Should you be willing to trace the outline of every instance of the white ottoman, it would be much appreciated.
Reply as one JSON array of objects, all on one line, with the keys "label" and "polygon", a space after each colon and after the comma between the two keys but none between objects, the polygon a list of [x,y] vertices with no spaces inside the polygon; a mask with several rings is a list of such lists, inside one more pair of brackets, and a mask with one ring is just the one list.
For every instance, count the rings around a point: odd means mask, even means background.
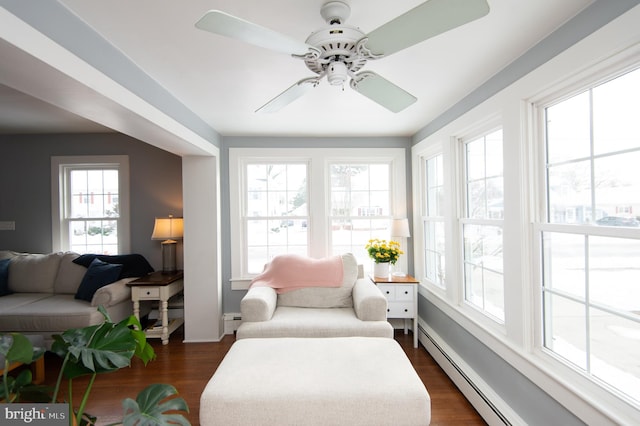
[{"label": "white ottoman", "polygon": [[428,425],[430,421],[430,396],[399,344],[394,339],[369,337],[346,337],[342,338],[267,338],[243,339],[235,342],[202,393],[200,403],[200,425],[323,425],[394,425]]}]

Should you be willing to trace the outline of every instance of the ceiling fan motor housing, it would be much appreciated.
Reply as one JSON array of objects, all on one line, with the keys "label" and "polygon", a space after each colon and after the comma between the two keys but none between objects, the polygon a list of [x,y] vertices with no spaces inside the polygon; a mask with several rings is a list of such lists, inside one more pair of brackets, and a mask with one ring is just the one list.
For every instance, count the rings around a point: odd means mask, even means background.
[{"label": "ceiling fan motor housing", "polygon": [[307,55],[304,60],[307,67],[312,71],[318,74],[323,73],[328,66],[335,62],[342,62],[350,73],[354,73],[361,69],[366,63],[367,59],[358,54],[358,42],[364,38],[365,34],[359,29],[354,27],[343,25],[331,25],[313,33],[307,38],[306,43],[317,48],[320,54],[316,55]]}]

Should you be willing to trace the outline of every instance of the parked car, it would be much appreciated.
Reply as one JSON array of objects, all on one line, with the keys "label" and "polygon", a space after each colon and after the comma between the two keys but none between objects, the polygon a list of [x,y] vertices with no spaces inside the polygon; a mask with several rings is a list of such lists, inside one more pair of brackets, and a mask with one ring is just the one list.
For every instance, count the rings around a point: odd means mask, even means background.
[{"label": "parked car", "polygon": [[596,221],[596,224],[600,225],[609,226],[619,226],[632,227],[636,227],[640,226],[640,222],[634,218],[630,218],[611,216],[606,216]]}]

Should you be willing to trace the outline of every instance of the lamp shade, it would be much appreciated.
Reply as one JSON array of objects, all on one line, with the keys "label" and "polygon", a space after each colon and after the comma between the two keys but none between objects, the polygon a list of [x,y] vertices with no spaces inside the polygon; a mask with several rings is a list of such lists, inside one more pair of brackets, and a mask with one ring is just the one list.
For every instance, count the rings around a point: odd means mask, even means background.
[{"label": "lamp shade", "polygon": [[172,240],[181,239],[183,236],[183,218],[176,218],[172,216],[167,217],[169,218],[156,218],[152,236],[151,238],[154,240]]},{"label": "lamp shade", "polygon": [[407,217],[400,219],[393,219],[391,226],[391,236],[394,237],[406,237],[404,238],[410,237],[409,225]]}]

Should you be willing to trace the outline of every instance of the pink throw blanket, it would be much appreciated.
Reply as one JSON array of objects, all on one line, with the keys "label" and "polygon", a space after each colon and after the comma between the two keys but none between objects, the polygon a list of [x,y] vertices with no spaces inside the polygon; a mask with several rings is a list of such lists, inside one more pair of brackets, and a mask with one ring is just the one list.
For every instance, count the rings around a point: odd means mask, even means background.
[{"label": "pink throw blanket", "polygon": [[275,256],[272,261],[268,264],[263,272],[252,280],[250,287],[259,286],[266,286],[274,288],[278,294],[284,293],[295,290],[308,287],[341,287],[343,279],[343,268],[341,256],[335,256],[319,259],[315,259],[298,255],[288,254]]}]

